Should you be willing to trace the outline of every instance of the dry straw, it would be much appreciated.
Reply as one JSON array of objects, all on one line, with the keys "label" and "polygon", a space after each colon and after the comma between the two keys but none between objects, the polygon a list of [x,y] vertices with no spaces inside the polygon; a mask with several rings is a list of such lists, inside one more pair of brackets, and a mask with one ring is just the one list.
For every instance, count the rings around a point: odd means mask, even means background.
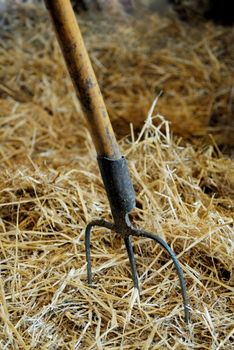
[{"label": "dry straw", "polygon": [[[233,265],[234,243],[233,223],[234,175],[233,159],[222,155],[217,145],[218,142],[231,146],[231,130],[233,67],[233,30],[208,24],[189,28],[173,19],[153,17],[122,21],[121,26],[108,23],[100,18],[94,24],[88,19],[82,19],[82,26],[115,126],[119,134],[131,134],[120,141],[122,150],[127,156],[137,195],[137,208],[133,215],[134,221],[141,227],[159,234],[171,245],[179,257],[187,282],[191,305],[192,323],[188,329],[183,322],[183,312],[177,275],[165,252],[157,245],[142,239],[134,239],[134,246],[142,291],[139,299],[132,287],[129,264],[122,241],[107,230],[100,229],[94,230],[92,252],[95,289],[87,288],[84,246],[84,229],[87,222],[96,217],[109,218],[110,212],[96,164],[95,155],[87,129],[44,9],[27,7],[25,12],[22,8],[4,15],[4,28],[0,35],[0,103],[1,109],[0,128],[1,180],[0,227],[1,231],[0,322],[0,349],[207,349],[232,349],[234,345],[234,282]],[[181,140],[171,136],[169,124],[157,111],[171,119],[173,131],[183,136]],[[150,111],[150,106],[156,94],[163,89],[165,93]],[[130,129],[128,125],[130,121],[135,125]],[[215,115],[214,129],[211,120]],[[149,110],[146,122],[141,126]],[[214,131],[212,137],[205,136]]]}]

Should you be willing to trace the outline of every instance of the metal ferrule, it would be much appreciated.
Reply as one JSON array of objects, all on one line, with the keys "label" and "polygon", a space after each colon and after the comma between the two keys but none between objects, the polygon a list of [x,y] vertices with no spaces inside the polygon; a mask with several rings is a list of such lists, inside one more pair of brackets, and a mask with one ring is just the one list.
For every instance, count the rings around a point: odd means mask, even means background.
[{"label": "metal ferrule", "polygon": [[103,181],[108,198],[110,205],[112,214],[114,219],[121,217],[119,216],[125,217],[125,215],[132,211],[135,206],[135,193],[130,176],[126,159],[122,156],[119,160],[115,160],[104,157],[98,157],[97,159]]}]

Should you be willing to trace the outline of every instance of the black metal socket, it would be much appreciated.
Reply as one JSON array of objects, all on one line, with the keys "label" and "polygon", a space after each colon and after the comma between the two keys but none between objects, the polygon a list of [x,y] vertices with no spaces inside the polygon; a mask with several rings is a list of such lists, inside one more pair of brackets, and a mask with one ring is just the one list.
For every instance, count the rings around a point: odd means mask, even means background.
[{"label": "black metal socket", "polygon": [[118,219],[122,216],[123,218],[127,214],[132,211],[135,206],[135,193],[132,182],[130,176],[126,159],[122,156],[120,159],[116,160],[110,159],[106,157],[98,157],[97,159],[102,178],[105,188],[110,205],[112,214],[114,219]]}]

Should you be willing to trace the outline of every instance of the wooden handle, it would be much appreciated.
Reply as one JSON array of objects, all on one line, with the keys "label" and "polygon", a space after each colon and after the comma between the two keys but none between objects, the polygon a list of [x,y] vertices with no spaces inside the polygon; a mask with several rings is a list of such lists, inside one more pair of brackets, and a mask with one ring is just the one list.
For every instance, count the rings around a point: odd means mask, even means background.
[{"label": "wooden handle", "polygon": [[45,0],[45,3],[50,13],[58,39],[64,58],[75,88],[78,95],[84,112],[86,116],[91,134],[98,156],[111,158],[112,159],[119,159],[121,155],[114,133],[99,86],[86,49],[79,28],[70,0]]}]

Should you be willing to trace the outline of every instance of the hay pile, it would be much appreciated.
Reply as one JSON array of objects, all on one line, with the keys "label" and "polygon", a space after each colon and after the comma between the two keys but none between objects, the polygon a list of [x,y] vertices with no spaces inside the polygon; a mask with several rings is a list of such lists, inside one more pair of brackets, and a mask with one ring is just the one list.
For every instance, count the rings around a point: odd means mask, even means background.
[{"label": "hay pile", "polygon": [[[141,130],[139,134],[131,128],[131,134],[120,140],[122,150],[127,156],[137,195],[137,208],[132,216],[135,223],[141,227],[162,235],[178,255],[186,278],[192,313],[192,324],[188,329],[183,322],[183,312],[178,279],[172,264],[160,247],[146,240],[134,239],[134,246],[142,289],[140,301],[132,288],[129,264],[123,243],[118,237],[103,229],[94,230],[92,237],[92,259],[96,289],[87,288],[84,246],[84,227],[92,219],[98,217],[110,219],[110,212],[95,160],[95,153],[85,122],[68,77],[44,9],[31,7],[26,12],[22,10],[4,15],[5,31],[1,31],[0,113],[1,190],[0,217],[1,240],[0,315],[0,349],[7,349],[217,349],[232,349],[234,344],[234,277],[233,262],[234,244],[233,221],[234,193],[234,171],[233,160],[221,154],[216,142],[233,145],[231,124],[233,84],[233,53],[232,30],[207,24],[199,29],[191,28],[188,36],[186,25],[168,18],[160,20],[156,17],[123,22],[110,31],[111,25],[101,21],[94,24],[88,19],[82,19],[81,23],[114,123],[119,134],[129,133],[129,121]],[[142,123],[156,94],[163,89],[165,93],[151,111],[143,127]],[[168,122],[157,111],[169,118],[176,133],[183,136],[182,140],[171,136]],[[211,120],[215,117],[216,125],[212,126]],[[212,130],[213,136],[206,140]]]}]

